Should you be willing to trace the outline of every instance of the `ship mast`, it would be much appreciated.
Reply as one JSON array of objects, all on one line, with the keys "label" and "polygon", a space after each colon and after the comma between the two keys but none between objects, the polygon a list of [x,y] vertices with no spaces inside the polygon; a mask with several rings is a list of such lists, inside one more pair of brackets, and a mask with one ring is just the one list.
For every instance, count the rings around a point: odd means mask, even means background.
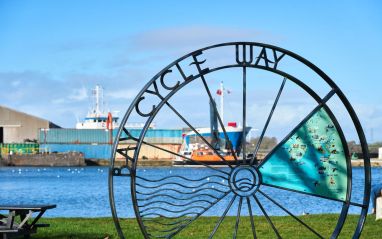
[{"label": "ship mast", "polygon": [[223,81],[221,81],[220,86],[220,93],[221,91],[220,98],[220,116],[223,124],[224,126],[224,90]]},{"label": "ship mast", "polygon": [[96,85],[95,90],[94,88],[93,93],[95,100],[95,105],[94,110],[93,108],[95,114],[98,116],[102,113],[100,105],[100,104],[104,102],[100,102],[103,101],[103,94],[102,89],[100,85]]}]

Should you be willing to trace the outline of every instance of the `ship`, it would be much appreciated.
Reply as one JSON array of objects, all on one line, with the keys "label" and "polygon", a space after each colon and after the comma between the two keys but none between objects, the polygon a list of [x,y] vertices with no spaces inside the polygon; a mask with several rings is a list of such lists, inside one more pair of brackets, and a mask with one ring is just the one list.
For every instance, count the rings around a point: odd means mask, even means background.
[{"label": "ship", "polygon": [[104,107],[103,94],[103,89],[101,85],[96,85],[94,89],[91,91],[93,100],[91,109],[88,113],[84,120],[76,123],[76,129],[105,129],[105,130],[118,128],[119,126],[118,119],[120,118],[116,116],[112,116],[112,113],[105,111]]},{"label": "ship", "polygon": [[[189,131],[183,134],[183,141],[179,153],[174,162],[175,165],[192,164],[197,164],[197,162],[201,162],[211,164],[225,164],[226,162],[231,162],[237,159],[241,160],[242,156],[240,154],[243,135],[243,128],[238,126],[236,122],[228,122],[228,125],[224,127],[229,141],[230,143],[227,142],[224,131],[220,128],[217,131],[208,127],[204,128],[196,128],[196,131]],[[251,127],[246,127],[245,134],[246,134],[250,131]],[[201,136],[209,143],[207,144],[200,137]]]},{"label": "ship", "polygon": [[[198,128],[191,130],[187,130],[183,135],[183,141],[179,151],[179,154],[174,161],[174,165],[191,164],[196,164],[200,162],[211,164],[224,164],[236,160],[242,160],[241,149],[243,137],[243,133],[246,136],[251,129],[251,127],[246,127],[244,131],[243,127],[238,126],[236,122],[228,122],[227,126],[224,126],[225,133],[221,127],[218,127],[218,115],[215,100],[210,100],[210,127]],[[220,96],[220,107],[221,105],[220,114],[220,120],[224,123],[223,99],[224,91],[223,82],[217,94]]]}]

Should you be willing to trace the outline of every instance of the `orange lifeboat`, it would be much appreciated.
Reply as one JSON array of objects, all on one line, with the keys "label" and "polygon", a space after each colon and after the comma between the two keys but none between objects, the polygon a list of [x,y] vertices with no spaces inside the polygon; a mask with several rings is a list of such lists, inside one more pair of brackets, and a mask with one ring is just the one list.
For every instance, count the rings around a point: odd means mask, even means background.
[{"label": "orange lifeboat", "polygon": [[[216,154],[213,150],[209,149],[195,149],[197,150],[193,150],[191,157],[194,161],[211,162],[223,162],[223,161],[220,156]],[[227,161],[235,161],[234,156],[230,155],[224,155],[224,153],[221,153],[222,157]]]}]

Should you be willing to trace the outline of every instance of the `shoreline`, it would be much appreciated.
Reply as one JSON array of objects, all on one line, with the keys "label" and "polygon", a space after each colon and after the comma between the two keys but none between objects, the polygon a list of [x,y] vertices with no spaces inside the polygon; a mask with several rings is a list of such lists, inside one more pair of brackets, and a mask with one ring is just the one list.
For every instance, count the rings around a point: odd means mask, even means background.
[{"label": "shoreline", "polygon": [[[375,167],[382,167],[382,159],[375,158],[371,158],[370,161],[370,165],[372,168]],[[364,167],[364,161],[362,159],[358,159],[356,160],[351,160],[351,165],[354,167]]]},{"label": "shoreline", "polygon": [[[38,165],[34,164],[32,165],[26,164],[14,165],[4,165],[0,164],[0,168],[3,167],[95,167],[109,167],[110,165],[108,160],[101,160],[97,161],[91,160],[85,160],[86,164],[82,165],[54,165],[44,164]],[[176,165],[170,160],[142,160],[138,162],[138,166],[143,167],[179,167],[202,168],[205,166],[200,165],[190,164],[180,165]],[[370,161],[371,168],[382,167],[382,159],[372,158]],[[358,159],[356,160],[351,160],[352,167],[364,167],[364,163],[363,160]],[[116,164],[117,167],[123,166],[124,161],[117,161]],[[224,165],[209,165],[212,167],[224,167]]]}]

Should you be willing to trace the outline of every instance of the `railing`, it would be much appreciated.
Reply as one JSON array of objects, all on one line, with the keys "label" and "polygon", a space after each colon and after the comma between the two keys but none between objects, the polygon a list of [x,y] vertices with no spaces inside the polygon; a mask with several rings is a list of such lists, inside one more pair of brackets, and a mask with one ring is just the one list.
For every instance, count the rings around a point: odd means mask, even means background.
[{"label": "railing", "polygon": [[9,144],[0,144],[0,151],[2,156],[7,155],[11,155],[15,154],[16,155],[31,154],[35,154],[39,152],[39,144],[24,144],[16,143],[13,143]]}]

